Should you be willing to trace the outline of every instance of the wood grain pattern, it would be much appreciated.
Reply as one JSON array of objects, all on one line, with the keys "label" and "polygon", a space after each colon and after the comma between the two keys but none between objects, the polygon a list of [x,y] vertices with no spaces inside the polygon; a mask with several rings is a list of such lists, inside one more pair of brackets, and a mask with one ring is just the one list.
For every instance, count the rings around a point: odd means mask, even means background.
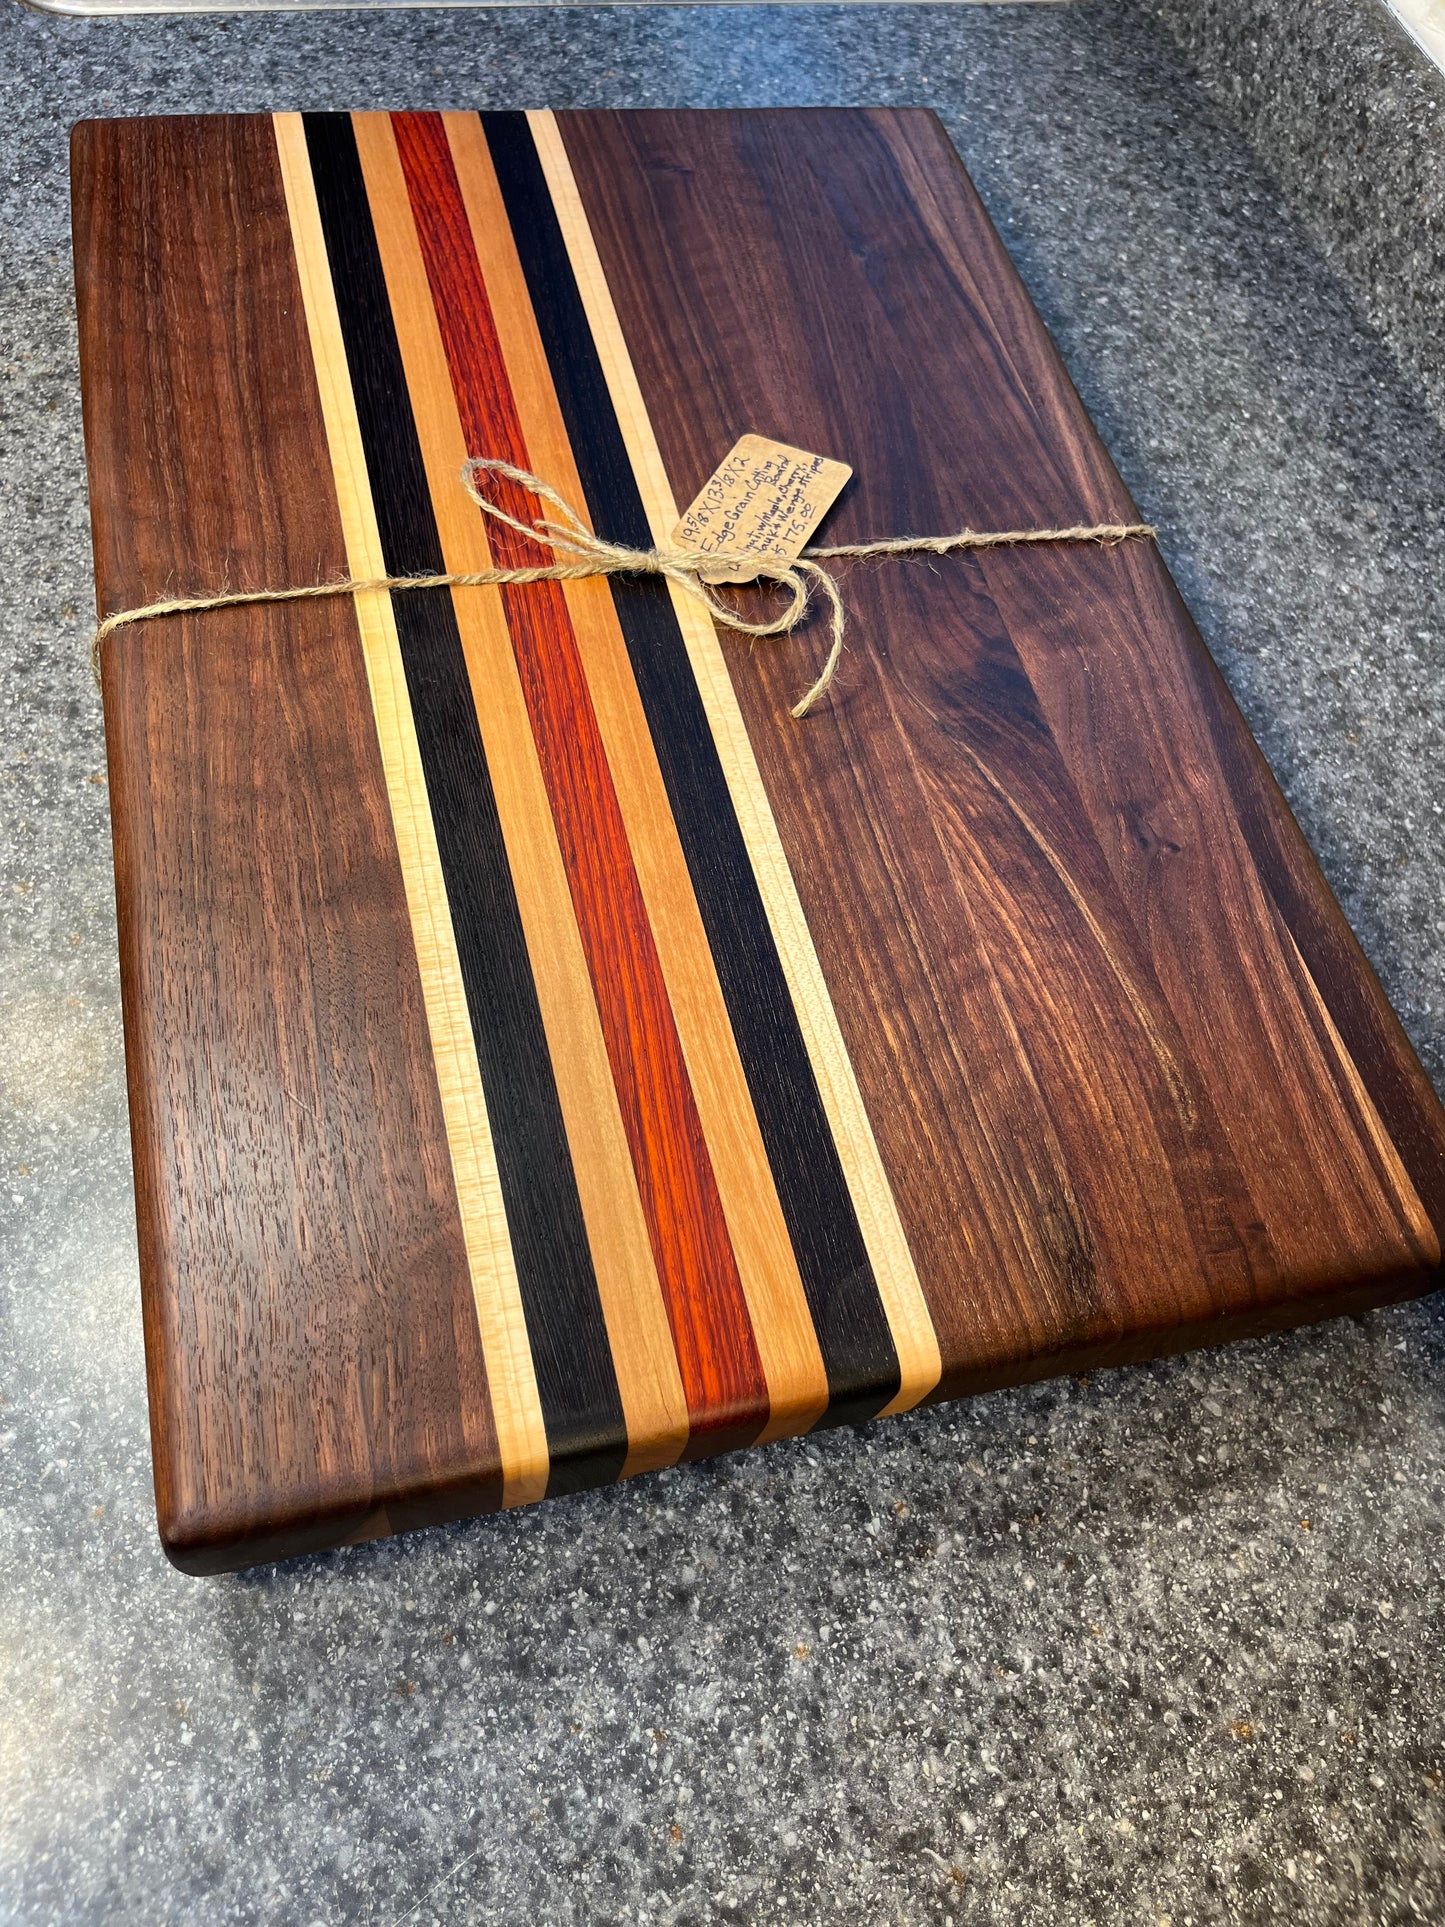
[{"label": "wood grain pattern", "polygon": [[[160,1527],[169,1556],[191,1571],[211,1570],[499,1504],[498,1459],[445,1127],[355,613],[338,602],[299,613],[257,609],[135,634],[103,662],[153,1448]],[[344,570],[347,562],[270,118],[83,124],[74,133],[76,258],[99,606],[127,607],[176,585],[265,584]]]},{"label": "wood grain pattern", "polygon": [[[492,774],[570,1145],[628,1434],[627,1474],[672,1463],[688,1439],[687,1408],[580,936],[499,592],[476,588],[453,593],[471,679],[476,717]],[[468,454],[389,115],[365,113],[353,122],[446,569],[458,573],[487,569],[492,562],[483,522],[460,486],[459,474]]]},{"label": "wood grain pattern", "polygon": [[[141,625],[110,640],[104,672],[152,1427],[162,1539],[180,1565],[210,1571],[572,1489],[736,1444],[1023,1378],[1245,1334],[1432,1288],[1445,1218],[1445,1117],[1152,547],[1135,543],[849,567],[850,650],[827,704],[799,725],[787,708],[815,671],[818,630],[754,647],[651,578],[371,596]],[[483,522],[456,477],[468,452],[537,467],[617,540],[656,540],[744,430],[844,459],[855,471],[823,538],[1136,515],[937,122],[921,112],[789,112],[320,115],[88,124],[74,138],[77,279],[99,599],[104,610],[183,591],[536,560],[537,545]]]},{"label": "wood grain pattern", "polygon": [[[453,1048],[476,1053],[468,1072],[484,1091],[515,1290],[507,1300],[508,1342],[525,1367],[508,1392],[534,1429],[528,1484],[507,1483],[523,1497],[614,1474],[626,1454],[625,1427],[531,965],[451,599],[443,590],[399,598],[391,610],[418,752],[404,774],[426,788],[415,804],[433,826],[437,866],[431,878],[448,905],[455,950],[452,1011],[459,1026]],[[355,425],[375,511],[381,554],[389,571],[437,571],[442,561],[415,425],[352,130],[345,117],[307,117],[306,141],[355,411]],[[392,719],[377,713],[384,740]],[[417,934],[424,955],[430,931]]]},{"label": "wood grain pattern", "polygon": [[[506,1504],[543,1495],[549,1467],[545,1432],[453,924],[390,596],[372,593],[354,600],[424,1000],[492,1403]],[[387,574],[391,564],[381,542],[322,226],[300,116],[276,116],[276,141],[350,574],[365,579]]]},{"label": "wood grain pattern", "polygon": [[[769,1415],[761,1440],[809,1429],[829,1403],[826,1375],[768,1158],[609,586],[601,579],[562,585],[656,946],[659,964],[714,1172],[768,1396]],[[534,469],[584,512],[590,507],[576,466],[482,125],[474,113],[444,117],[459,183]]]},{"label": "wood grain pattern", "polygon": [[[882,1410],[904,1411],[933,1390],[942,1369],[937,1339],[922,1299],[913,1261],[836,1017],[714,629],[694,601],[672,588],[671,599],[763,902],[877,1286],[882,1297],[899,1363],[899,1386]],[[669,482],[555,116],[539,111],[528,116],[638,487],[653,543],[669,541],[678,519],[677,500]]]},{"label": "wood grain pattern", "polygon": [[[767,1393],[725,1219],[605,751],[561,584],[540,583],[526,590],[503,587],[502,595],[600,1013],[688,1402],[691,1432],[719,1434],[738,1444],[756,1436],[768,1419]],[[531,464],[440,117],[398,114],[393,122],[467,443],[525,468]],[[541,547],[496,523],[491,546],[503,566],[522,566],[547,558]],[[536,510],[521,490],[499,478],[496,496],[510,515],[524,521]]]},{"label": "wood grain pattern", "polygon": [[[1256,756],[1150,546],[995,553],[945,570],[856,568],[845,580],[855,638],[839,698],[818,730],[791,730],[784,714],[799,671],[784,655],[721,644],[914,1253],[946,1362],[939,1395],[1059,1366],[1314,1314],[1336,1292],[1422,1288],[1439,1256],[1436,1236],[1404,1171],[1381,1164],[1369,1057],[1355,1087],[1317,1016],[1327,983],[1307,992],[1233,808],[1225,759]],[[850,460],[858,478],[828,523],[839,542],[902,529],[1135,518],[1132,509],[945,138],[926,114],[563,115],[560,125],[675,495],[688,499],[741,425]],[[679,333],[693,348],[686,394],[670,372]],[[1439,1108],[1414,1086],[1430,1116],[1428,1164],[1440,1159]],[[1318,911],[1329,899],[1316,873],[1305,890]],[[1348,975],[1369,981],[1356,950]]]}]

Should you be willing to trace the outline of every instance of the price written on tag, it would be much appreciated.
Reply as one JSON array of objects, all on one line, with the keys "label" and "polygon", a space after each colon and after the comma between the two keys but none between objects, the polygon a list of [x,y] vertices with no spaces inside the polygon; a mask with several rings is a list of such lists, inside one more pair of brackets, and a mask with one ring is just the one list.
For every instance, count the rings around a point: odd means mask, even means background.
[{"label": "price written on tag", "polygon": [[[741,437],[682,517],[671,539],[676,546],[708,553],[730,552],[789,561],[798,556],[854,471],[848,465],[753,434]],[[697,571],[705,581],[716,583],[750,581],[751,574],[743,568],[721,566]]]}]

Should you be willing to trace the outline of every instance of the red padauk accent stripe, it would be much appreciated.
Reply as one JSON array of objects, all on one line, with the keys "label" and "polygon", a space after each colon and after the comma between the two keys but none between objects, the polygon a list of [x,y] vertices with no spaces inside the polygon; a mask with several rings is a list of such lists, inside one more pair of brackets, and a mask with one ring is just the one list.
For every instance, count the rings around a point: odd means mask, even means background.
[{"label": "red padauk accent stripe", "polygon": [[[766,1420],[768,1397],[730,1237],[562,585],[543,583],[500,590],[589,969],[694,1430],[752,1432]],[[532,467],[440,115],[397,114],[392,120],[468,449]],[[525,566],[551,555],[499,523],[487,523],[498,566]],[[503,478],[491,478],[500,505],[524,522],[539,512],[537,503]]]}]

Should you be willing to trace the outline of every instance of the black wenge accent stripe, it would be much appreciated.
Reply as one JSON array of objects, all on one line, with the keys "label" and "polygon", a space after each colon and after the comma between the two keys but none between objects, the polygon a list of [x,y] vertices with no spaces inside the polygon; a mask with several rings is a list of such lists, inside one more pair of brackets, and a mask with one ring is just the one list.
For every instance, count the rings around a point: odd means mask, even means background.
[{"label": "black wenge accent stripe", "polygon": [[[393,607],[480,1067],[551,1459],[548,1494],[616,1479],[627,1453],[626,1428],[540,1009],[450,591],[396,596]],[[351,122],[345,115],[306,115],[304,125],[386,566],[391,573],[441,572],[445,566]]]},{"label": "black wenge accent stripe", "polygon": [[[655,579],[611,580],[612,593],[782,1206],[827,1374],[830,1422],[851,1422],[873,1416],[896,1396],[900,1380],[896,1352],[750,860],[667,589]],[[616,541],[647,548],[653,538],[531,132],[523,114],[482,113],[483,125],[587,503],[599,532]]]}]

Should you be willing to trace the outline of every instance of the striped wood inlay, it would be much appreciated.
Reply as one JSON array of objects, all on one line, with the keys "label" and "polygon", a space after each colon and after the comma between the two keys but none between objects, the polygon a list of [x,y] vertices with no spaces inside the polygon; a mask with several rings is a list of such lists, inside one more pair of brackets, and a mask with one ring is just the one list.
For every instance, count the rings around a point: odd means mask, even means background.
[{"label": "striped wood inlay", "polygon": [[[827,1378],[830,1417],[837,1423],[873,1416],[894,1397],[900,1383],[897,1357],[752,864],[667,588],[656,580],[615,577],[609,585],[670,808],[680,838],[799,1270]],[[523,115],[491,113],[481,117],[586,500],[599,526],[638,546],[650,541],[649,524],[536,148]]]},{"label": "striped wood inlay", "polygon": [[[808,1429],[827,1409],[829,1384],[720,984],[608,583],[600,579],[563,585],[642,890],[732,1242],[768,1390],[770,1415],[763,1439]],[[584,512],[589,507],[572,450],[482,124],[474,113],[443,116],[500,340],[534,467]]]},{"label": "striped wood inlay", "polygon": [[[954,1395],[1362,1311],[1437,1286],[1445,1198],[1445,1116],[1151,545],[856,569],[847,584],[857,643],[834,701],[799,727],[786,714],[817,627],[771,647],[710,630],[658,580],[274,604],[143,623],[111,641],[103,665],[141,1277],[160,1535],[185,1571],[220,1571],[566,1490],[808,1420],[851,1421],[918,1396]],[[744,427],[851,459],[855,479],[829,519],[840,541],[891,528],[1133,518],[1132,505],[945,134],[922,110],[370,117],[187,116],[82,124],[73,137],[76,283],[99,609],[135,608],[158,594],[442,569],[533,553],[490,534],[451,476],[467,449],[530,458],[618,541],[647,545]]]},{"label": "striped wood inlay", "polygon": [[[626,1458],[627,1433],[532,968],[452,599],[438,590],[398,597],[394,610],[491,1126],[550,1455],[549,1493],[616,1476]],[[308,116],[308,143],[384,552],[392,572],[437,572],[443,557],[353,131],[345,116]]]},{"label": "striped wood inlay", "polygon": [[[581,1198],[629,1442],[623,1476],[674,1462],[688,1441],[686,1403],[582,946],[499,592],[480,588],[452,592],[478,721],[492,777]],[[380,113],[354,115],[353,125],[446,569],[460,574],[492,566],[483,520],[466,497],[458,479],[467,451],[389,116]]]},{"label": "striped wood inlay", "polygon": [[[589,966],[686,1391],[694,1451],[755,1438],[768,1420],[768,1400],[735,1258],[604,745],[566,601],[555,582],[501,591]],[[396,115],[393,124],[462,424],[469,444],[525,467],[532,464],[442,123],[436,115]],[[501,524],[489,531],[499,562],[525,564],[547,553]],[[535,505],[514,485],[498,481],[497,498],[519,520],[535,513]]]},{"label": "striped wood inlay", "polygon": [[[942,1374],[939,1346],[863,1101],[843,1040],[712,623],[690,599],[673,590],[673,603],[751,857],[865,1241],[899,1360],[900,1389],[884,1410],[904,1411],[929,1394]],[[547,110],[527,115],[655,541],[666,542],[679,514],[555,116]]]},{"label": "striped wood inlay", "polygon": [[[504,1505],[542,1497],[548,1481],[548,1450],[477,1059],[390,597],[372,594],[355,600],[441,1095],[502,1467]],[[386,573],[301,116],[281,113],[273,122],[350,568],[360,578]]]}]

